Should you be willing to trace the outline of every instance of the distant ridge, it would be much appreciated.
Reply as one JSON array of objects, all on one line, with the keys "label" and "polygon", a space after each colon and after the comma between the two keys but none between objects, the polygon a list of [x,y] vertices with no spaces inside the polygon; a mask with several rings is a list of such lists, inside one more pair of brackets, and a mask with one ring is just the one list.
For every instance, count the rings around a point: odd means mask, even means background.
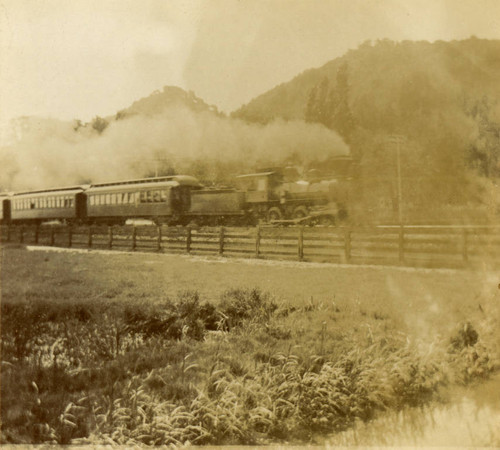
[{"label": "distant ridge", "polygon": [[208,104],[198,97],[191,91],[186,91],[178,87],[172,86],[165,86],[161,91],[157,90],[148,96],[136,101],[130,106],[117,112],[115,119],[118,120],[134,115],[143,115],[150,116],[163,113],[166,108],[173,106],[184,106],[196,112],[203,112],[208,111],[216,114],[220,114],[216,106]]}]

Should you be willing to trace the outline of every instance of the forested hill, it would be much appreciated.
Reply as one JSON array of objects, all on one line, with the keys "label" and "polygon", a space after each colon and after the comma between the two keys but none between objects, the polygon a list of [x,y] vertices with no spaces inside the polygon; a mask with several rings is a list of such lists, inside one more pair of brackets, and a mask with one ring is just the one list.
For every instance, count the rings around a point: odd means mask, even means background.
[{"label": "forested hill", "polygon": [[134,115],[140,115],[151,116],[163,113],[168,108],[178,106],[184,106],[195,112],[200,112],[209,111],[218,114],[217,106],[209,105],[191,91],[187,91],[175,86],[165,86],[161,91],[157,90],[148,96],[136,101],[129,107],[118,112],[114,118],[117,120]]},{"label": "forested hill", "polygon": [[[475,182],[471,189],[471,176],[475,175],[484,180],[500,177],[500,41],[471,38],[463,41],[412,42],[406,41],[399,43],[385,40],[374,43],[368,42],[319,68],[308,70],[293,79],[263,94],[233,113],[232,117],[262,123],[266,123],[278,118],[297,119],[321,123],[339,133],[350,146],[352,154],[360,165],[360,175],[375,182],[393,180],[395,155],[394,134],[400,138],[403,186],[410,197],[407,201],[422,205],[425,198],[438,199],[440,204],[483,201],[485,195]],[[387,185],[394,195],[394,186]]]},{"label": "forested hill", "polygon": [[336,102],[347,100],[352,114],[362,127],[379,128],[382,122],[383,127],[392,131],[402,125],[401,121],[394,121],[396,115],[411,116],[410,108],[416,113],[425,112],[443,106],[443,102],[455,101],[459,103],[486,95],[492,99],[500,97],[500,41],[471,38],[467,40],[450,42],[438,41],[434,43],[406,41],[400,43],[384,40],[375,43],[367,42],[319,68],[307,70],[287,83],[283,83],[258,97],[234,112],[232,116],[255,122],[266,123],[276,118],[316,120],[331,126],[335,125]]}]

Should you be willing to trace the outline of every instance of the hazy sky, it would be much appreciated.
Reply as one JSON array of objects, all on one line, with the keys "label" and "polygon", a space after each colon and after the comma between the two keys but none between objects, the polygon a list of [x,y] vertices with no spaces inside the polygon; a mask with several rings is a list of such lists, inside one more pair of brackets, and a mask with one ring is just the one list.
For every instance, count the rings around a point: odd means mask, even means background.
[{"label": "hazy sky", "polygon": [[0,121],[20,115],[40,115],[68,119],[78,118],[88,120],[96,115],[109,115],[165,85],[175,85],[193,91],[205,100],[228,112],[278,84],[287,81],[306,69],[320,66],[368,39],[418,40],[461,39],[474,35],[481,38],[500,38],[500,0],[181,0],[0,0]]}]

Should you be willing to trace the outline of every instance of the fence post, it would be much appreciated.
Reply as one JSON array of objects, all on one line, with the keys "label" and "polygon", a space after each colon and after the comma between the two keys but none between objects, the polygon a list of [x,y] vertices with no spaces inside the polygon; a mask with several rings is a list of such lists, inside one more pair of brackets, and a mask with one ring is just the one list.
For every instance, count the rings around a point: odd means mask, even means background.
[{"label": "fence post", "polygon": [[219,254],[222,255],[223,255],[224,249],[224,227],[222,226],[220,227],[219,238]]},{"label": "fence post", "polygon": [[9,242],[10,242],[11,236],[11,227],[10,223],[7,227],[7,237],[6,241]]},{"label": "fence post", "polygon": [[192,234],[192,230],[190,226],[187,227],[186,246],[186,252],[189,253],[191,252]]},{"label": "fence post", "polygon": [[108,248],[111,249],[112,249],[113,239],[113,234],[112,227],[110,224],[108,227]]},{"label": "fence post", "polygon": [[73,226],[69,225],[68,230],[68,248],[71,248],[72,246],[72,236],[73,232],[72,227]]},{"label": "fence post", "polygon": [[399,228],[398,243],[399,262],[404,264],[404,226],[401,224]]},{"label": "fence post", "polygon": [[256,243],[255,252],[256,258],[259,258],[260,256],[260,248],[261,234],[261,230],[260,225],[257,225],[256,230]]},{"label": "fence post", "polygon": [[345,249],[344,247],[345,253],[345,259],[346,263],[349,263],[351,259],[351,231],[350,227],[346,227],[345,232],[344,240],[345,244]]},{"label": "fence post", "polygon": [[39,233],[40,225],[37,223],[35,227],[35,245],[38,245],[39,241]]},{"label": "fence post", "polygon": [[467,263],[468,261],[468,233],[466,228],[463,229],[462,240],[462,255],[464,263]]},{"label": "fence post", "polygon": [[21,225],[19,232],[19,243],[21,243],[21,245],[24,241],[24,226]]},{"label": "fence post", "polygon": [[89,223],[88,234],[88,248],[91,248],[92,246],[92,227]]},{"label": "fence post", "polygon": [[54,226],[51,227],[50,242],[50,246],[54,246],[55,244],[55,230]]},{"label": "fence post", "polygon": [[160,251],[162,250],[162,232],[161,225],[158,225],[157,228],[157,250]]},{"label": "fence post", "polygon": [[298,256],[299,260],[303,260],[304,256],[304,241],[303,239],[304,227],[302,226],[299,227],[298,244]]},{"label": "fence post", "polygon": [[135,251],[136,249],[137,231],[136,227],[137,226],[133,225],[132,232],[132,251]]}]

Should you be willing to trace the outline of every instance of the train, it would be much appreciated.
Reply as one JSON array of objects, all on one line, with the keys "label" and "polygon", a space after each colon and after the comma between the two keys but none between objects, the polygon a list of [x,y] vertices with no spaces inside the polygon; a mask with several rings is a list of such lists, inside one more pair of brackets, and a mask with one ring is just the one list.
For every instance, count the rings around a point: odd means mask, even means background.
[{"label": "train", "polygon": [[29,191],[6,193],[0,193],[0,218],[3,224],[42,224],[56,221],[71,224],[95,224],[122,225],[133,219],[147,219],[157,224],[180,225],[253,225],[260,222],[277,224],[296,223],[311,223],[334,224],[348,216],[345,204],[339,200],[337,179],[304,181],[282,169],[273,168],[235,177],[235,187],[204,187],[195,177],[188,175],[174,175]]}]

